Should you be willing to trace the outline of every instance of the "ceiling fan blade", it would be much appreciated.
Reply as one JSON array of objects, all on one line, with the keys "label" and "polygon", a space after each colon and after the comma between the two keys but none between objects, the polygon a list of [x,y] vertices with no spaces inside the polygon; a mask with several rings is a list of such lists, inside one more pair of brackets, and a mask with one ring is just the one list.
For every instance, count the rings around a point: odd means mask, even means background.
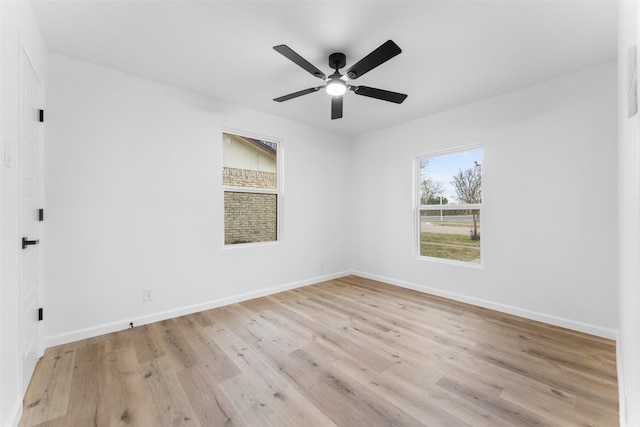
[{"label": "ceiling fan blade", "polygon": [[272,99],[277,102],[281,102],[285,101],[318,91],[320,89],[324,87],[325,86],[321,86],[319,87],[315,87],[306,89],[286,95],[276,98]]},{"label": "ceiling fan blade", "polygon": [[286,45],[281,45],[275,46],[272,48],[308,72],[316,77],[325,80],[327,76],[321,71],[309,62]]},{"label": "ceiling fan blade", "polygon": [[391,40],[388,40],[347,70],[346,75],[351,79],[356,79],[371,70],[377,67],[402,52],[398,45]]},{"label": "ceiling fan blade", "polygon": [[351,86],[350,89],[359,95],[370,97],[395,103],[400,104],[406,99],[408,95],[404,94],[380,89],[364,86]]},{"label": "ceiling fan blade", "polygon": [[343,114],[343,97],[341,96],[333,96],[331,102],[331,118],[332,120],[342,118]]}]

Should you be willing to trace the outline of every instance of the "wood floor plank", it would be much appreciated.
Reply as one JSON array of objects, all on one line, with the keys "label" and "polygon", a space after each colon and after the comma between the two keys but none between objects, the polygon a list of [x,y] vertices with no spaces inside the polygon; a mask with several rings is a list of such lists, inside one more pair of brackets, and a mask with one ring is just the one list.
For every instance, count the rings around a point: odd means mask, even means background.
[{"label": "wood floor plank", "polygon": [[247,424],[242,419],[242,415],[238,413],[219,387],[209,375],[208,371],[201,365],[196,365],[180,371],[177,375],[182,388],[188,399],[201,425],[206,426],[242,426]]},{"label": "wood floor plank", "polygon": [[23,425],[36,425],[53,419],[66,414],[69,402],[69,393],[76,351],[65,349],[62,345],[54,348],[44,357],[39,361],[27,394],[24,400]]},{"label": "wood floor plank", "polygon": [[107,370],[105,341],[94,342],[88,340],[87,345],[76,350],[75,366],[72,375],[72,382],[69,394],[69,409],[65,419],[67,425],[88,426],[111,426],[108,416],[108,398],[105,394],[108,373]]},{"label": "wood floor plank", "polygon": [[169,360],[174,364],[175,371],[178,372],[184,368],[188,368],[197,364],[201,361],[200,355],[196,353],[191,345],[184,336],[182,331],[177,323],[176,318],[159,322],[161,326],[159,331],[160,337],[160,342],[163,348],[163,352],[167,355]]},{"label": "wood floor plank", "polygon": [[154,416],[155,412],[151,410],[151,403],[135,352],[135,348],[132,344],[129,348],[117,350],[107,354],[106,368],[107,372],[106,383],[103,387],[105,405],[103,406],[110,425],[129,425],[153,427],[159,425]]},{"label": "wood floor plank", "polygon": [[148,392],[153,402],[152,409],[156,415],[159,426],[178,426],[203,427],[207,426],[199,423],[199,417],[194,410],[188,397],[185,393],[180,382],[175,374],[168,371],[162,368],[162,360],[163,356],[141,364],[143,371],[143,377],[146,382]]},{"label": "wood floor plank", "polygon": [[472,385],[468,382],[458,381],[454,378],[444,377],[438,383],[439,386],[484,409],[515,426],[542,426],[540,425],[562,427],[559,425],[551,422],[545,419],[541,413],[534,413],[522,407],[510,403],[491,393],[487,393]]},{"label": "wood floor plank", "polygon": [[184,316],[174,320],[183,333],[184,338],[190,343],[193,350],[197,356],[196,359],[201,361],[213,379],[217,382],[223,381],[240,373],[240,371],[237,367],[228,357],[216,342],[209,332],[198,323],[190,320],[188,316]]},{"label": "wood floor plank", "polygon": [[327,346],[331,346],[342,352],[358,359],[363,363],[376,369],[382,371],[394,362],[393,357],[386,357],[377,351],[359,351],[363,346],[356,337],[344,330],[345,324],[348,324],[350,318],[339,316],[322,306],[319,306],[313,302],[296,300],[292,303],[288,302],[281,302],[280,312],[285,314],[289,318],[301,325],[304,325],[312,330],[318,337],[322,338],[321,342]]},{"label": "wood floor plank", "polygon": [[618,406],[615,343],[605,339],[354,276],[348,276],[305,287],[47,349],[37,368],[25,397],[21,427],[48,426],[248,426],[252,427],[349,426],[472,426],[485,427],[530,426],[618,426]]},{"label": "wood floor plank", "polygon": [[407,364],[396,364],[382,374],[383,378],[387,379],[397,387],[432,404],[472,426],[483,427],[512,427],[512,425],[494,414],[463,399],[458,399],[456,395],[436,385],[443,376],[439,372],[435,374],[429,369],[416,370],[416,368]]},{"label": "wood floor plank", "polygon": [[233,311],[231,315],[237,320],[237,324],[243,326],[251,335],[260,340],[268,340],[272,342],[277,346],[282,349],[283,352],[288,353],[297,350],[303,343],[298,341],[295,337],[291,337],[287,331],[284,331],[276,325],[270,322],[256,313],[246,308],[241,304],[233,307]]},{"label": "wood floor plank", "polygon": [[388,425],[409,426],[425,425],[387,400],[372,398],[375,394],[350,378],[344,372],[335,368],[333,364],[315,358],[311,353],[300,350],[293,353],[283,369],[289,377],[297,379],[295,384],[308,399],[312,402],[336,424],[346,426],[384,426]]},{"label": "wood floor plank", "polygon": [[164,355],[164,351],[160,342],[158,329],[159,323],[154,323],[149,325],[145,325],[132,329],[133,337],[133,342],[135,346],[136,352],[139,362],[143,362],[151,360]]},{"label": "wood floor plank", "polygon": [[342,359],[332,363],[333,367],[338,369],[347,376],[357,381],[372,392],[398,407],[417,420],[428,425],[472,426],[455,415],[442,407],[432,400],[430,395],[426,396],[422,393],[416,393],[416,390],[408,389],[377,372],[373,372],[361,365],[355,365],[347,359]]},{"label": "wood floor plank", "polygon": [[481,350],[475,349],[469,351],[474,358],[509,371],[515,376],[529,378],[536,381],[544,383],[557,390],[561,390],[589,400],[594,405],[606,407],[613,409],[617,407],[617,396],[606,390],[614,391],[612,388],[597,383],[598,377],[586,376],[568,370],[558,365],[521,353],[518,358],[496,349],[489,350],[485,348]]}]

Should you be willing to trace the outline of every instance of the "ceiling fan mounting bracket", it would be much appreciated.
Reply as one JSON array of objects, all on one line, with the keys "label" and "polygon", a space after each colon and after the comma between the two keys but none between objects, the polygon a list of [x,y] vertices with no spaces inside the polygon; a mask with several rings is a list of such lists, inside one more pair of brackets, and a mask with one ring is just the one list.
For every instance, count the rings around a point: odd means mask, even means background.
[{"label": "ceiling fan mounting bracket", "polygon": [[329,57],[329,65],[332,69],[337,70],[343,68],[346,64],[346,58],[345,54],[337,52],[338,53],[332,53]]}]

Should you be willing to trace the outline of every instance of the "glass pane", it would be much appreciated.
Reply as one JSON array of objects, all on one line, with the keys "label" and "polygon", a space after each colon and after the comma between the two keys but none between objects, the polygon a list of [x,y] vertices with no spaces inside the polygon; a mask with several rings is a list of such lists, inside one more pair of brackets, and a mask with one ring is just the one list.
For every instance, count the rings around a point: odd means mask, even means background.
[{"label": "glass pane", "polygon": [[225,192],[224,199],[225,217],[225,244],[232,244],[277,241],[277,194],[233,192]]},{"label": "glass pane", "polygon": [[419,205],[458,204],[482,204],[482,149],[471,150],[428,157],[419,158],[420,175],[419,182]]},{"label": "glass pane", "polygon": [[277,189],[277,143],[250,138],[233,134],[223,133],[223,185],[228,186],[273,189]]},{"label": "glass pane", "polygon": [[425,256],[453,260],[480,263],[480,209],[473,210],[429,210],[420,212],[420,255]]}]

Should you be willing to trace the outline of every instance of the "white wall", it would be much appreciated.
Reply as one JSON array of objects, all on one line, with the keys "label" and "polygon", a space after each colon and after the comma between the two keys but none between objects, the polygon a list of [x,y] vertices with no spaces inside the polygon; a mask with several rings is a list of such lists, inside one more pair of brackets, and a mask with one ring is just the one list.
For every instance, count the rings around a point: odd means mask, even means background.
[{"label": "white wall", "polygon": [[[51,53],[49,57],[49,80],[45,174],[46,196],[45,244],[46,310],[46,344],[51,345],[126,327],[130,321],[138,324],[304,284],[343,274],[349,270],[348,174],[349,144],[348,138],[229,104]],[[281,243],[258,246],[223,248],[222,135],[223,129],[282,139],[283,167],[283,209],[281,213]],[[143,287],[154,287],[155,301],[142,303]]]},{"label": "white wall", "polygon": [[[616,63],[604,65],[470,105],[356,138],[353,152],[352,255],[353,269],[363,275],[547,322],[613,338],[617,329],[616,212]],[[424,152],[483,143],[484,208],[482,222],[483,268],[473,268],[415,259],[414,254],[414,156]]]},{"label": "white wall", "polygon": [[[1,93],[0,163],[0,344],[0,425],[4,426],[17,425],[22,405],[22,390],[26,385],[22,383],[22,364],[19,305],[19,255],[20,251],[18,190],[19,186],[19,117],[20,57],[22,47],[26,49],[41,80],[46,81],[46,52],[29,3],[25,1],[1,1],[0,6],[1,14],[1,69],[0,95]],[[7,141],[12,159],[11,167],[5,167],[3,159],[5,154],[3,141]]]},{"label": "white wall", "polygon": [[619,200],[619,306],[618,377],[620,392],[620,419],[623,426],[640,426],[640,262],[640,115],[627,119],[627,80],[628,48],[637,45],[640,40],[638,36],[640,15],[637,2],[625,2],[620,2],[619,15],[619,42],[618,101],[619,119],[618,124],[619,146]]}]

